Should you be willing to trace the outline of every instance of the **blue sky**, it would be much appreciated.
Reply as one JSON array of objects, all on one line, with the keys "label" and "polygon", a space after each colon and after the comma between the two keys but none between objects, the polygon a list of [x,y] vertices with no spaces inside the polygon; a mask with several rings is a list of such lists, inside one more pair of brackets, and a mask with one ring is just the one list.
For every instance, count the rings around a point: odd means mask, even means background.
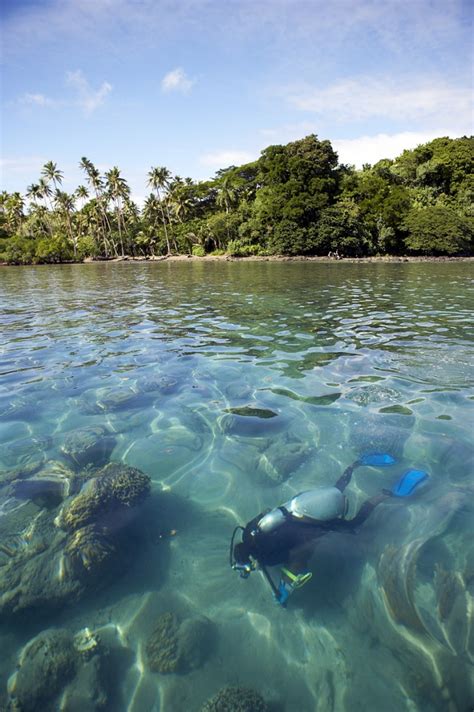
[{"label": "blue sky", "polygon": [[266,145],[287,142],[311,133],[332,141],[342,161],[358,165],[399,154],[403,150],[441,135],[458,136],[472,133],[472,4],[466,0],[3,0],[1,14],[3,43],[2,66],[2,189],[24,191],[27,185],[37,180],[43,163],[53,159],[65,173],[64,189],[73,190],[83,180],[77,162],[85,155],[104,171],[117,164],[139,201],[147,194],[146,174],[151,166],[166,165],[173,173],[202,180],[213,175],[218,168],[253,160]]}]

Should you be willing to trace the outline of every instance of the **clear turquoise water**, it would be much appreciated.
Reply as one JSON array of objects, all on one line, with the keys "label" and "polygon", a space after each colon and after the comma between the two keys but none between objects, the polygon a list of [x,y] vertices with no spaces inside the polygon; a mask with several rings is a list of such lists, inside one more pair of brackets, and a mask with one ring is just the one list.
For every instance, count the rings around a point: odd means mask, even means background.
[{"label": "clear turquoise water", "polygon": [[[59,627],[75,633],[87,626],[115,651],[103,701],[82,702],[82,709],[198,711],[205,700],[226,684],[256,688],[276,712],[318,711],[463,712],[472,704],[474,648],[473,386],[472,267],[466,263],[433,264],[183,263],[99,264],[1,270],[0,419],[0,709],[24,645],[43,630]],[[70,467],[63,447],[70,433],[92,426],[107,427],[114,448],[107,457],[140,469],[152,478],[152,495],[127,531],[135,546],[106,581],[95,581],[79,597],[61,588],[57,563],[47,564],[61,502],[21,496],[11,483],[13,471],[49,467]],[[390,485],[410,466],[428,470],[430,483],[409,500],[380,505],[357,536],[333,534],[318,542],[312,563],[313,578],[284,611],[273,603],[268,586],[258,572],[243,582],[228,567],[228,544],[234,526],[312,486],[331,484],[362,452],[384,449],[398,458],[392,469],[359,468],[348,490],[352,516],[365,498]],[[206,615],[215,625],[216,637],[199,668],[180,675],[151,673],[146,662],[146,641],[159,614],[167,611]],[[273,418],[231,414],[228,410],[246,407],[272,410]]]}]

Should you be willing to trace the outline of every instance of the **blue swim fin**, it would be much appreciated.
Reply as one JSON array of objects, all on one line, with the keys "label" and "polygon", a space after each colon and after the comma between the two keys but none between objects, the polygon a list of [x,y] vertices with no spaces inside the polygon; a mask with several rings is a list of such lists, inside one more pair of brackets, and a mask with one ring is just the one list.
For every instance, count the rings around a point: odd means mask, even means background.
[{"label": "blue swim fin", "polygon": [[386,453],[370,453],[362,456],[358,461],[360,465],[379,467],[389,466],[394,464],[395,460],[390,454]]},{"label": "blue swim fin", "polygon": [[417,487],[427,480],[430,476],[425,471],[413,469],[408,470],[392,488],[391,492],[394,496],[401,497],[406,497],[411,495]]}]

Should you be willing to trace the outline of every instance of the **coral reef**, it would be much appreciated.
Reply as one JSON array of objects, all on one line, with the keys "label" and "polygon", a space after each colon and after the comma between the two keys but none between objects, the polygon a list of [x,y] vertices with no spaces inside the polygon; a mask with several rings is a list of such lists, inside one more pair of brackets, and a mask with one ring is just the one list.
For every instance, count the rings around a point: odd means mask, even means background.
[{"label": "coral reef", "polygon": [[77,467],[84,467],[88,465],[92,465],[98,467],[104,464],[108,459],[117,441],[106,428],[101,426],[90,426],[73,431],[67,434],[62,445],[61,450],[65,457]]},{"label": "coral reef", "polygon": [[10,712],[48,712],[61,709],[70,712],[98,712],[105,709],[112,709],[111,704],[117,701],[118,697],[112,687],[112,671],[121,657],[123,661],[124,649],[118,641],[109,641],[112,645],[104,643],[99,635],[88,628],[84,628],[75,635],[64,629],[56,629],[46,630],[28,643],[21,652],[16,672],[11,676],[8,685],[9,700],[6,709]]},{"label": "coral reef", "polygon": [[59,629],[45,631],[28,643],[21,653],[17,671],[9,681],[10,709],[25,712],[36,712],[41,709],[50,709],[54,700],[65,684],[75,675],[77,663],[72,634],[66,630]]},{"label": "coral reef", "polygon": [[177,672],[179,664],[178,641],[178,636],[179,624],[175,615],[170,612],[167,612],[160,616],[154,629],[146,645],[146,654],[150,670],[154,672],[166,673]]},{"label": "coral reef", "polygon": [[116,463],[110,463],[101,470],[98,476],[90,480],[80,494],[71,500],[62,511],[57,521],[62,528],[73,531],[88,525],[100,522],[105,524],[104,517],[117,514],[121,511],[137,507],[150,493],[150,478],[137,469]]},{"label": "coral reef", "polygon": [[146,654],[150,671],[162,673],[186,673],[202,666],[211,651],[214,632],[212,622],[203,617],[188,618],[182,621],[174,614],[169,611],[159,617],[156,625],[146,645]]},{"label": "coral reef", "polygon": [[221,689],[218,693],[208,700],[201,708],[200,712],[268,712],[268,706],[260,694],[250,688],[238,687],[226,687]]}]

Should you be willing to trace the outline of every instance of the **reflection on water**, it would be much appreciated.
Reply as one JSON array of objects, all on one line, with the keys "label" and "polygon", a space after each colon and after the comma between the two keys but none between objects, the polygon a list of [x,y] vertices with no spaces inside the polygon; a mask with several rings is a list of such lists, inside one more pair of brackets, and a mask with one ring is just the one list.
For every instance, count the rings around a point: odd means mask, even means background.
[{"label": "reflection on water", "polygon": [[[474,594],[472,401],[473,389],[472,293],[469,264],[160,263],[19,268],[1,271],[2,339],[0,355],[0,708],[198,712],[225,709],[342,712],[356,709],[417,712],[465,711],[474,697],[471,672],[474,655],[473,598]],[[429,470],[430,482],[409,500],[381,504],[357,535],[333,534],[319,541],[312,561],[313,580],[294,595],[286,612],[273,604],[268,586],[258,572],[243,582],[228,569],[228,545],[233,526],[311,486],[333,484],[346,466],[368,450],[388,450],[398,461],[390,470],[359,468],[348,490],[351,517],[365,498],[392,484],[409,466]]]}]

